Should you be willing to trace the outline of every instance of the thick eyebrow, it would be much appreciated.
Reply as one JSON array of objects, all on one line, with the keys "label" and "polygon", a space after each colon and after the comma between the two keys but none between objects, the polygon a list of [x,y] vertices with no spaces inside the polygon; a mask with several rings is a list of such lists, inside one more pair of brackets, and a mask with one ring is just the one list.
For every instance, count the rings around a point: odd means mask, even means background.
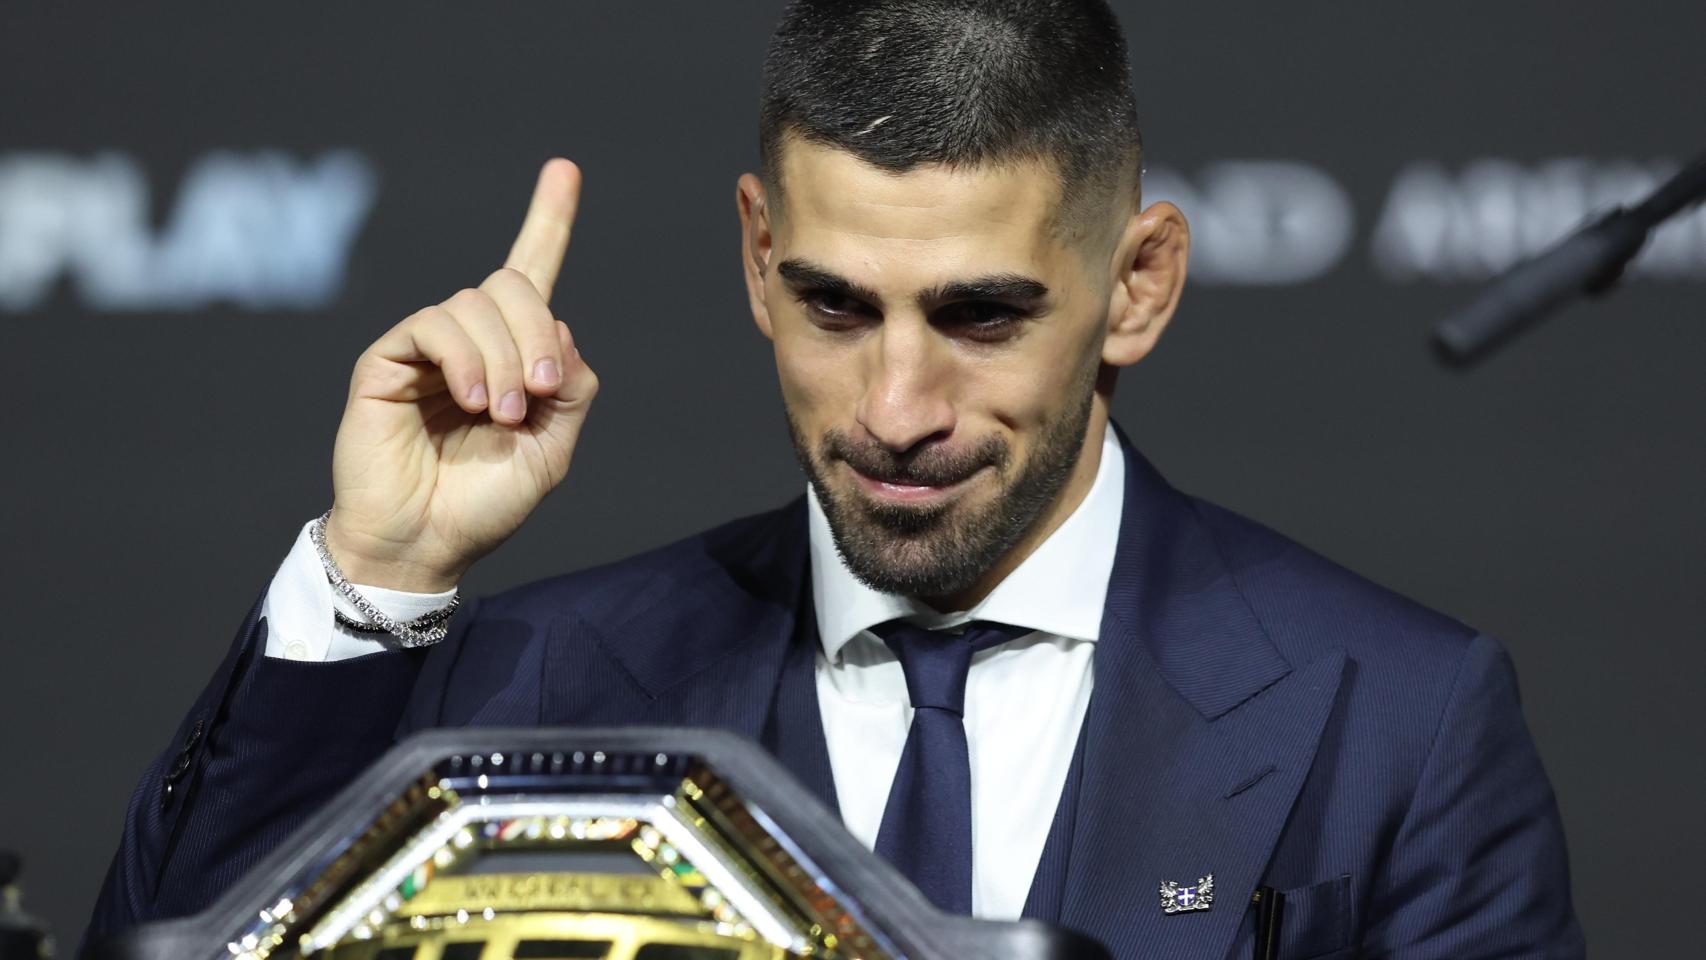
[{"label": "thick eyebrow", "polygon": [[[921,292],[917,298],[919,304],[930,305],[973,300],[999,300],[1020,305],[1036,305],[1049,296],[1048,286],[1033,278],[1015,274],[995,274],[966,280],[951,281]],[[799,258],[789,258],[778,265],[778,273],[796,290],[809,289],[853,298],[881,307],[881,298],[876,292],[809,261]]]},{"label": "thick eyebrow", "polygon": [[796,290],[808,290],[848,297],[880,307],[882,300],[876,292],[813,263],[799,258],[788,258],[777,267],[778,272],[788,284]]},{"label": "thick eyebrow", "polygon": [[952,281],[926,291],[919,296],[920,303],[935,304],[973,300],[999,300],[1017,304],[1035,304],[1047,299],[1049,292],[1048,287],[1036,279],[1016,274],[998,274],[962,281]]}]

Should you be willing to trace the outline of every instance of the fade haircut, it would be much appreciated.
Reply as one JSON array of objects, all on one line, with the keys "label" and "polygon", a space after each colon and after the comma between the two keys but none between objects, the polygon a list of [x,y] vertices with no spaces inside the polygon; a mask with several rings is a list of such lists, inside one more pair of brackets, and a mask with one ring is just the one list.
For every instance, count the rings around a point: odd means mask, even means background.
[{"label": "fade haircut", "polygon": [[760,120],[760,151],[763,177],[776,202],[782,198],[780,151],[790,136],[843,150],[881,169],[903,173],[925,163],[957,168],[1015,162],[1039,162],[1052,168],[1061,180],[1061,222],[1073,231],[1103,211],[1121,188],[1136,193],[1141,167],[1141,146],[1123,31],[1104,0],[791,0],[772,38],[764,65]]}]

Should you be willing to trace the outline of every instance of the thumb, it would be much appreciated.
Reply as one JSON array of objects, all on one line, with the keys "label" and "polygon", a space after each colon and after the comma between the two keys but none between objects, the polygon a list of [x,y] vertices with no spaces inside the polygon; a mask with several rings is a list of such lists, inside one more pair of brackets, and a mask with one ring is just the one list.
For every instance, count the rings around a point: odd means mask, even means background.
[{"label": "thumb", "polygon": [[569,404],[589,404],[598,389],[598,378],[581,355],[566,324],[559,321],[556,326],[558,338],[564,362],[563,375],[553,399]]},{"label": "thumb", "polygon": [[566,474],[580,432],[599,386],[598,378],[574,346],[566,326],[558,322],[558,333],[564,359],[561,384],[553,395],[536,400],[529,411],[528,423],[537,433],[547,450],[554,483]]}]

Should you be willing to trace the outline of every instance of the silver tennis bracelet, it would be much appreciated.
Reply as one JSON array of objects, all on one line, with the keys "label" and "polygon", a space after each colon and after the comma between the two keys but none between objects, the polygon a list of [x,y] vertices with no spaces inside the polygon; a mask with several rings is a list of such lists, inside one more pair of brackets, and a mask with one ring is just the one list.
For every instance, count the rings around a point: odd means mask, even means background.
[{"label": "silver tennis bracelet", "polygon": [[447,634],[450,619],[460,604],[460,593],[455,593],[446,606],[404,623],[393,619],[381,611],[349,582],[331,555],[327,542],[325,529],[331,513],[329,509],[310,525],[310,535],[329,582],[338,593],[367,618],[367,622],[357,621],[334,609],[334,616],[338,622],[355,631],[370,633],[387,633],[394,637],[405,647],[420,647],[440,642]]}]

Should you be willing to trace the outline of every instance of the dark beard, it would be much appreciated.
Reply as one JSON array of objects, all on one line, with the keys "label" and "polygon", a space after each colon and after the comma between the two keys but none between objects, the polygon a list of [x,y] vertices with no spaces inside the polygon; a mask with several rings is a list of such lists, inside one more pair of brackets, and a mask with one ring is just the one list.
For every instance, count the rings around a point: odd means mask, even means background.
[{"label": "dark beard", "polygon": [[[859,581],[880,592],[925,598],[949,597],[967,590],[1002,559],[1029,531],[1069,479],[1083,446],[1093,401],[1094,366],[1076,404],[1045,425],[1037,450],[987,506],[974,508],[955,503],[917,507],[871,501],[858,495],[840,499],[825,481],[826,466],[821,467],[789,412],[788,424],[795,451],[825,512],[838,553]],[[889,482],[942,486],[961,480],[988,466],[1005,478],[1011,465],[1011,451],[1003,440],[994,436],[962,453],[923,446],[898,455],[874,443],[859,444],[838,430],[827,431],[821,445],[825,465],[840,459],[868,477]]]}]

